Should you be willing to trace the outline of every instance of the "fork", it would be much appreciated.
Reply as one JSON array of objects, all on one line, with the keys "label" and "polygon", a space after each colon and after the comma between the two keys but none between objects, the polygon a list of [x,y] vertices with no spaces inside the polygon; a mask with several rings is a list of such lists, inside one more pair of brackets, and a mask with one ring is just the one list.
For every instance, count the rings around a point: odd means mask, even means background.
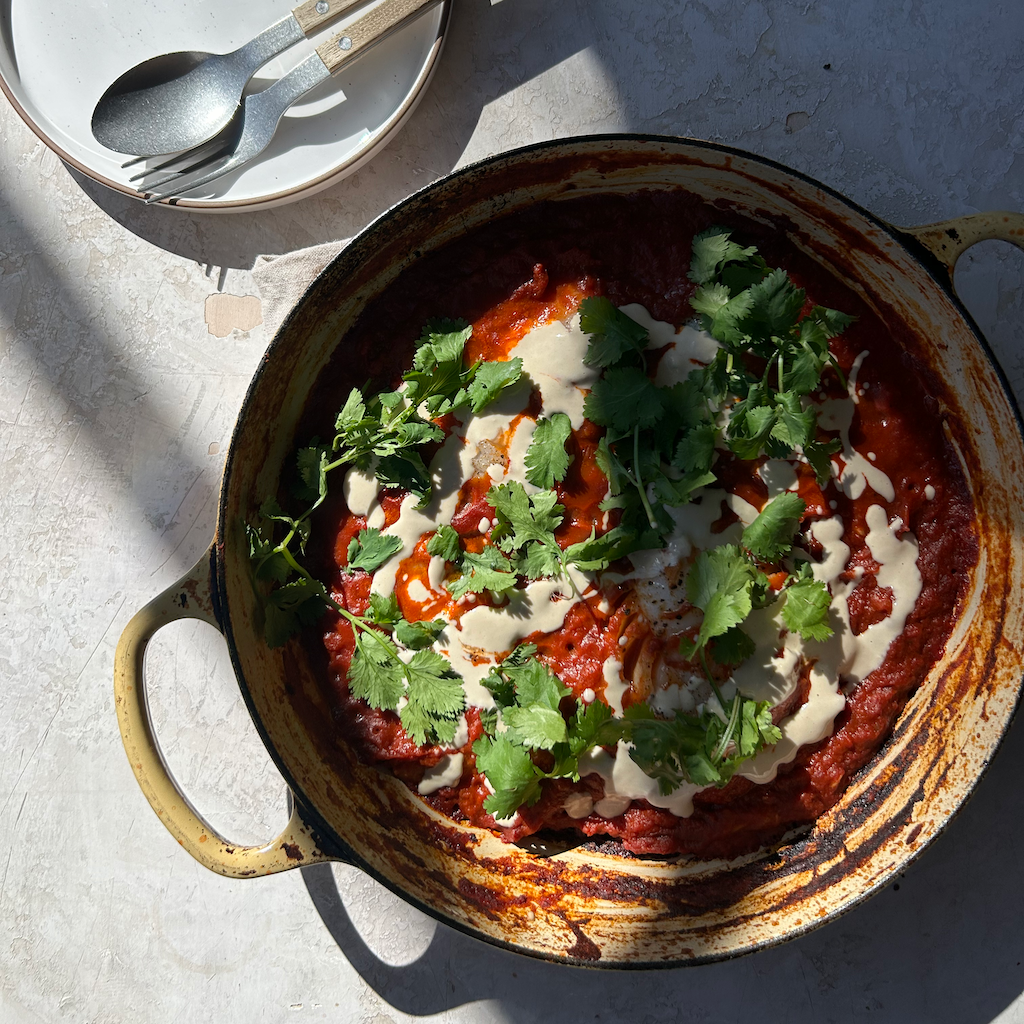
[{"label": "fork", "polygon": [[331,77],[386,37],[436,4],[441,0],[386,0],[318,47],[316,51],[265,90],[247,96],[229,125],[215,139],[179,153],[128,179],[133,182],[178,164],[185,164],[158,178],[136,188],[149,205],[175,197],[200,187],[250,162],[262,153],[272,140],[282,116],[300,97]]}]

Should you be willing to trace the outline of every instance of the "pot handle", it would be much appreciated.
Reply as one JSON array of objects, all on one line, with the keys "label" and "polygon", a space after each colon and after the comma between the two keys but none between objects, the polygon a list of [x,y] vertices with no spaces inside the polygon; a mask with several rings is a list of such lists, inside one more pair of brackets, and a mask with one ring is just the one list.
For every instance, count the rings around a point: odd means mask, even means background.
[{"label": "pot handle", "polygon": [[1024,250],[1024,214],[1012,212],[984,212],[964,216],[937,223],[915,227],[902,227],[895,230],[914,239],[936,258],[948,274],[952,287],[954,267],[960,256],[973,245],[983,240],[1003,240]]},{"label": "pot handle", "polygon": [[206,823],[175,782],[162,755],[153,730],[145,687],[144,658],[149,641],[164,624],[184,618],[194,618],[210,623],[223,632],[215,607],[214,588],[216,553],[214,544],[186,575],[140,610],[130,621],[121,635],[115,655],[114,682],[115,704],[123,743],[132,769],[143,792],[159,818],[186,851],[207,868],[222,875],[235,878],[262,876],[302,866],[340,859],[325,852],[293,799],[290,819],[281,834],[264,846],[242,846],[228,842]]}]

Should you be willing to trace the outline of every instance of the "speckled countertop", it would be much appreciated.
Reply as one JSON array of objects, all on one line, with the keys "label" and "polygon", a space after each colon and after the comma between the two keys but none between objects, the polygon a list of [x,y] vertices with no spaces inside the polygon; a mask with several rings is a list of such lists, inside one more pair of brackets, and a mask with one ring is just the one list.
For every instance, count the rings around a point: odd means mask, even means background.
[{"label": "speckled countertop", "polygon": [[[1016,724],[973,801],[899,882],[845,917],[795,942],[723,965],[667,972],[597,973],[539,963],[486,947],[427,919],[352,869],[320,867],[255,881],[227,881],[198,866],[179,848],[144,801],[123,755],[110,693],[114,647],[129,616],[190,566],[210,542],[221,462],[241,396],[268,340],[252,297],[254,257],[351,235],[391,204],[457,166],[532,141],[590,132],[637,131],[687,135],[734,145],[794,166],[897,224],[919,224],[977,210],[1024,208],[1024,9],[1018,0],[857,0],[851,1],[457,0],[440,70],[415,115],[393,144],[357,174],[326,192],[275,211],[214,217],[145,207],[74,175],[0,102],[0,1019],[4,1024],[322,1020],[384,1024],[421,1017],[446,1021],[773,1022],[921,1021],[966,1024],[1024,1020],[1024,816],[1021,812],[1024,731]],[[209,627],[185,623],[160,632],[150,661],[155,714],[171,767],[216,827],[241,842],[270,838],[285,820],[285,793],[238,696],[222,643]],[[962,258],[955,282],[1019,394],[1024,396],[1024,254],[987,242]]]}]

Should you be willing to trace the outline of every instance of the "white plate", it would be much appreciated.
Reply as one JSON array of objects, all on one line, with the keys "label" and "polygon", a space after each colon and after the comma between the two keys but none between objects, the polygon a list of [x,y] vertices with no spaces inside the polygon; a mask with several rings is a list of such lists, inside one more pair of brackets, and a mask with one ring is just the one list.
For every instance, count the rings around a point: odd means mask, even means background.
[{"label": "white plate", "polygon": [[[63,160],[104,185],[137,197],[127,178],[138,169],[123,170],[120,165],[127,158],[104,148],[90,134],[91,111],[106,88],[127,69],[156,54],[185,50],[229,52],[287,14],[297,0],[243,0],[0,0],[0,86],[29,127]],[[183,208],[220,211],[279,205],[328,187],[369,159],[390,140],[415,107],[438,60],[452,0],[444,0],[307,95],[285,115],[269,148],[253,163],[174,203]],[[317,45],[374,5],[368,3],[285,52],[259,71],[255,84],[262,87],[294,66]]]}]

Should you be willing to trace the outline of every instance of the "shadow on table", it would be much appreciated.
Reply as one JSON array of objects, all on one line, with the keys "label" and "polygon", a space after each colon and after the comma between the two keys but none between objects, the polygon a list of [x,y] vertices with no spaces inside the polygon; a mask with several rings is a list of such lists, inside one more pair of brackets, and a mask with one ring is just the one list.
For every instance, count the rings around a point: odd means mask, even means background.
[{"label": "shadow on table", "polygon": [[303,868],[304,881],[315,906],[339,948],[366,984],[399,1012],[429,1016],[483,999],[497,1021],[598,1020],[602,1022],[739,1021],[756,1012],[757,1020],[796,1024],[872,1020],[945,1024],[989,1024],[1024,990],[1024,889],[1020,882],[1018,851],[1024,848],[1024,821],[1020,813],[1019,780],[1024,774],[1024,727],[1012,731],[979,792],[933,847],[892,885],[863,906],[818,931],[776,948],[729,962],[685,970],[610,972],[569,968],[505,952],[438,925],[427,950],[413,963],[395,968],[378,959],[349,919],[329,865]]},{"label": "shadow on table", "polygon": [[260,253],[274,254],[353,235],[383,211],[452,170],[466,150],[484,107],[524,83],[547,71],[583,49],[611,45],[596,18],[586,16],[586,0],[553,6],[544,0],[505,0],[493,5],[487,0],[456,0],[440,65],[421,103],[396,139],[367,165],[326,192],[276,209],[220,215],[144,205],[71,170],[78,183],[100,208],[124,227],[158,246],[203,264],[225,268],[249,268]]}]

